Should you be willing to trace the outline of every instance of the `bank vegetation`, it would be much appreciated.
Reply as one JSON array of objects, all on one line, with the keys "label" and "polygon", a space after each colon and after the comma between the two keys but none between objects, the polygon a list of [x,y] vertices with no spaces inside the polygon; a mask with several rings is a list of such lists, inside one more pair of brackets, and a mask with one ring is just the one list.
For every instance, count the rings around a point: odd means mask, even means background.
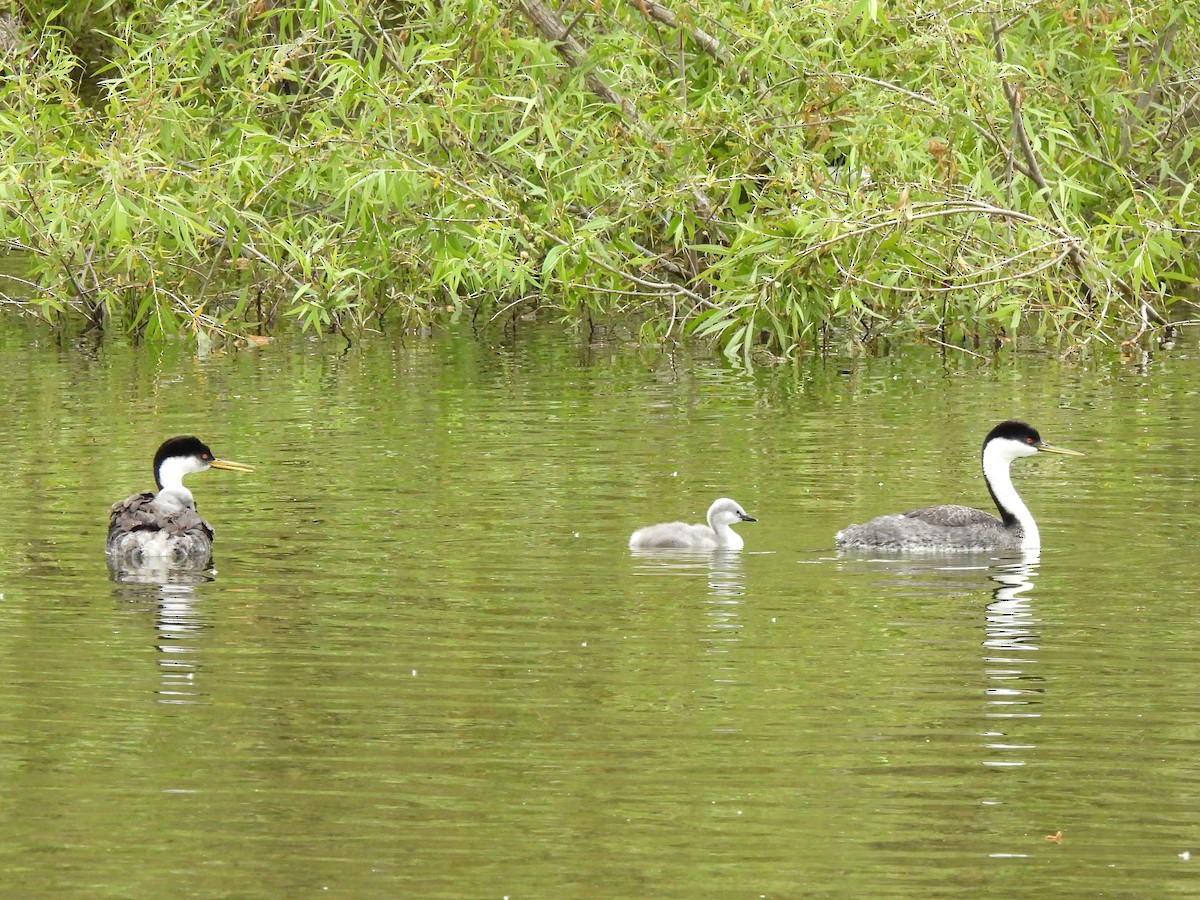
[{"label": "bank vegetation", "polygon": [[8,312],[144,335],[266,333],[284,326],[356,334],[468,318],[492,328],[536,313],[592,326],[620,321],[647,340],[700,336],[733,353],[784,356],[828,343],[915,336],[987,350],[1015,336],[1066,347],[1131,339],[1167,317],[1188,318],[1200,215],[1194,180],[1200,144],[1200,4],[1168,2],[931,0],[917,2],[732,0],[431,0],[393,3],[340,0],[146,3],[135,0],[29,2],[0,15],[0,247],[11,256],[0,277],[0,300]]}]

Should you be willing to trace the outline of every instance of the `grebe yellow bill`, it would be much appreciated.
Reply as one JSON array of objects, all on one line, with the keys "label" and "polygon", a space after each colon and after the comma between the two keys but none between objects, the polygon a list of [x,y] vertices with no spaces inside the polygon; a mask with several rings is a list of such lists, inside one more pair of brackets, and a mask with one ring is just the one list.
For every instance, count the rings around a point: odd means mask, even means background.
[{"label": "grebe yellow bill", "polygon": [[113,505],[110,514],[106,551],[110,559],[135,564],[144,559],[170,559],[178,562],[205,563],[211,558],[213,529],[197,512],[192,493],[183,484],[184,476],[213,468],[246,473],[255,471],[252,466],[215,457],[209,447],[194,436],[179,436],[168,439],[160,446],[154,458],[153,466],[158,492],[135,494]]},{"label": "grebe yellow bill", "polygon": [[880,516],[862,525],[851,525],[836,534],[835,543],[838,548],[852,550],[947,552],[952,551],[1035,550],[1040,547],[1040,535],[1032,515],[1012,485],[1009,466],[1013,460],[1042,452],[1071,456],[1084,456],[1080,452],[1053,446],[1043,441],[1036,429],[1020,421],[1006,421],[994,427],[984,440],[981,454],[983,476],[1000,517],[966,506],[948,505],[925,507],[898,514]]}]

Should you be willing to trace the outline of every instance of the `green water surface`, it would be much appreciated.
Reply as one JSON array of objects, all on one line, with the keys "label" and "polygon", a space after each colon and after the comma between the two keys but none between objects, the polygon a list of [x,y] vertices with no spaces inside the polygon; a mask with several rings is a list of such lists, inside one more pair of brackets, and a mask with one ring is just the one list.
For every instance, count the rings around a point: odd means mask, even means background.
[{"label": "green water surface", "polygon": [[[288,341],[197,356],[192,346],[63,345],[46,333],[11,326],[0,332],[0,486],[0,865],[7,895],[103,897],[1066,897],[1200,896],[1200,619],[1197,539],[1200,353],[1190,341],[1152,358],[1097,354],[1082,360],[1008,351],[996,364],[920,348],[873,360],[816,359],[748,373],[701,354],[594,345],[542,328],[504,342],[451,333],[424,340]],[[1044,549],[1036,559],[839,557],[832,534],[848,523],[933,502],[989,503],[978,470],[978,444],[992,424],[1014,415],[1031,421],[1048,441],[1088,454],[1018,461],[1015,481],[1040,523]],[[253,476],[213,471],[188,478],[202,513],[217,526],[215,575],[197,584],[112,582],[102,554],[108,504],[151,485],[150,455],[165,436],[196,432],[220,455],[257,466]],[[756,516],[740,555],[631,555],[629,532],[659,520],[700,521],[710,501],[726,494]]]}]

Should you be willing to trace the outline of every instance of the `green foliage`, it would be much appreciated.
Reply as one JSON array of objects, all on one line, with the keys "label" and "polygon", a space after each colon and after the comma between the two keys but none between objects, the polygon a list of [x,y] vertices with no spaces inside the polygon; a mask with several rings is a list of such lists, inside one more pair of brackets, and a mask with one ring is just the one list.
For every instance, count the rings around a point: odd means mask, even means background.
[{"label": "green foliage", "polygon": [[853,343],[898,332],[982,344],[1024,331],[1041,339],[1079,342],[1136,329],[1146,298],[1159,307],[1197,276],[1193,246],[1200,216],[1192,176],[1200,146],[1198,14],[1193,4],[888,4],[859,0],[831,4],[717,3],[704,9],[606,0],[540,8],[568,25],[580,57],[537,28],[536,0],[511,5],[472,0],[383,5],[346,0],[152,4],[97,2],[28,6],[25,19],[0,21],[0,43],[11,42],[0,72],[0,242],[30,255],[35,292],[9,304],[57,321],[78,316],[148,335],[269,328],[289,320],[308,330],[358,331],[387,316],[408,324],[537,308],[583,322],[633,314],[649,339],[688,333],[718,341],[729,354],[789,354],[831,338]]}]

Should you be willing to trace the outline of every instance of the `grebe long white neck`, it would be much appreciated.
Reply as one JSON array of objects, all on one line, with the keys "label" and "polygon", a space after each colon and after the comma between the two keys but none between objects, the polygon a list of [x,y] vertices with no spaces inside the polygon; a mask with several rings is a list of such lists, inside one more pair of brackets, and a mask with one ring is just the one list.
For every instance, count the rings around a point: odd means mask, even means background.
[{"label": "grebe long white neck", "polygon": [[157,473],[157,478],[160,488],[156,498],[162,505],[174,508],[195,508],[194,497],[188,488],[183,485],[183,476],[207,470],[210,466],[194,457],[168,457],[160,463]]},{"label": "grebe long white neck", "polygon": [[1008,439],[990,440],[983,449],[982,458],[983,474],[992,497],[1000,513],[1005,526],[1019,528],[1022,534],[1021,549],[1034,551],[1040,547],[1040,535],[1033,516],[1017,492],[1011,480],[1010,465],[1015,458],[1032,455],[1037,452],[1036,448]]}]

